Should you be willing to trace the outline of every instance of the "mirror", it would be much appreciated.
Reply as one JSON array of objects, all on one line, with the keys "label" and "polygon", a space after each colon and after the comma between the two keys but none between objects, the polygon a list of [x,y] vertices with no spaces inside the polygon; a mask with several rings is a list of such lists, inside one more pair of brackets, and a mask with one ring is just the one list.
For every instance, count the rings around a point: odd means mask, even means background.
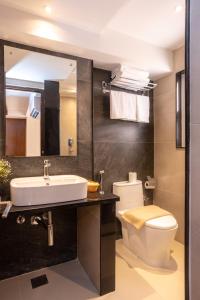
[{"label": "mirror", "polygon": [[76,60],[73,60],[8,46],[4,46],[4,67],[6,80],[5,93],[5,103],[6,107],[5,111],[5,137],[6,141],[5,152],[5,156],[26,156],[28,157],[46,155],[77,156],[77,65]]},{"label": "mirror", "polygon": [[185,72],[184,70],[182,71],[177,73],[176,76],[176,147],[179,148],[185,148]]}]

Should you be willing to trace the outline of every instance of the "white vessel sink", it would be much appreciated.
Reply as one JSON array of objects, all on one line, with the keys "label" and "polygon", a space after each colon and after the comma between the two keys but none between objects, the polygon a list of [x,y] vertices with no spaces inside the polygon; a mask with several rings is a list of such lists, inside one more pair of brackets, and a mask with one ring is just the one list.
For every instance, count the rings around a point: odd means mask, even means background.
[{"label": "white vessel sink", "polygon": [[83,199],[87,197],[87,180],[81,177],[73,175],[58,175],[54,176],[49,176],[49,179],[44,179],[44,177],[34,177],[18,178],[11,180],[10,186],[11,188],[11,198],[13,205],[18,206],[43,205],[42,204],[56,203],[70,201]]}]

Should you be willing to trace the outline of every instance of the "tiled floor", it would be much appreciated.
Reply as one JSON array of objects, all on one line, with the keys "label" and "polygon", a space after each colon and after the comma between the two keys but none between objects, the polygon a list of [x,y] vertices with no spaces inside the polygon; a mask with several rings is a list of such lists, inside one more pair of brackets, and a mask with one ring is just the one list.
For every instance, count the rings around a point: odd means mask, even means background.
[{"label": "tiled floor", "polygon": [[[93,300],[161,300],[184,300],[184,250],[182,245],[176,242],[173,244],[174,253],[172,254],[173,258],[171,266],[171,270],[157,270],[149,268],[140,260],[132,255],[123,245],[121,241],[117,241],[116,272],[116,291],[102,297],[98,296],[95,289],[80,265],[77,261],[73,261],[37,271],[0,282],[0,300],[84,300],[88,299]],[[49,283],[36,289],[32,289],[30,279],[38,276],[46,273]]]}]

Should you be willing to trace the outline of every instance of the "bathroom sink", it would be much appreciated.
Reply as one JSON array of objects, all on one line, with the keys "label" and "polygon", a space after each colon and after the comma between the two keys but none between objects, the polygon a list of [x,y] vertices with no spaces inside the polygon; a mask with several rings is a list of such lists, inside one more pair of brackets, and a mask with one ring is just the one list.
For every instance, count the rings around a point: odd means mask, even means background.
[{"label": "bathroom sink", "polygon": [[11,188],[11,198],[13,205],[18,206],[43,205],[42,204],[56,203],[70,201],[83,199],[87,197],[87,180],[81,177],[73,175],[58,175],[54,176],[49,176],[48,179],[44,179],[44,177],[34,177],[18,178],[11,180],[10,186]]}]

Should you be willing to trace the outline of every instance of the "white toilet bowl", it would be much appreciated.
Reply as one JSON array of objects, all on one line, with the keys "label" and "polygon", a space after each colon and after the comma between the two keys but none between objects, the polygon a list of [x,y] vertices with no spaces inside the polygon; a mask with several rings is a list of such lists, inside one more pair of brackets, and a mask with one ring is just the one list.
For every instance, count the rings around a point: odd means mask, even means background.
[{"label": "white toilet bowl", "polygon": [[135,229],[135,227],[127,222],[121,218],[120,219],[122,226],[122,230],[123,242],[127,248],[133,252],[137,256],[143,260],[144,262],[153,267],[164,268],[169,267],[170,258],[170,254],[172,243],[175,237],[178,227],[176,220],[172,215],[166,216],[150,220],[145,222],[145,224],[141,230]]},{"label": "white toilet bowl", "polygon": [[117,182],[113,184],[113,193],[119,196],[120,200],[117,204],[117,216],[121,223],[122,227],[123,242],[127,248],[129,248],[136,256],[140,257],[143,261],[149,265],[154,267],[163,268],[168,267],[170,259],[170,254],[172,243],[175,237],[178,227],[176,219],[170,214],[162,217],[156,218],[150,220],[145,222],[144,226],[139,230],[132,225],[125,221],[122,217],[123,213],[128,210],[135,208],[144,206],[142,182],[138,180],[134,182]]}]

